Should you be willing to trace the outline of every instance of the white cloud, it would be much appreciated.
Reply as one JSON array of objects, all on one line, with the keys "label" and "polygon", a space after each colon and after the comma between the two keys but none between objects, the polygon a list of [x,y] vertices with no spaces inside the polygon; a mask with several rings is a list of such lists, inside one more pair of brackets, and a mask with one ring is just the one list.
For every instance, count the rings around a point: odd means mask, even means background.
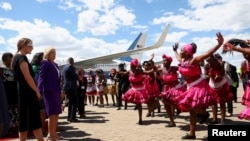
[{"label": "white cloud", "polygon": [[60,10],[61,9],[64,10],[73,9],[77,11],[81,11],[82,9],[82,3],[78,4],[80,3],[76,3],[76,1],[68,0],[60,0],[60,5],[58,6]]},{"label": "white cloud", "polygon": [[1,8],[6,11],[12,10],[12,5],[10,3],[6,2],[1,2],[0,4],[0,8]]},{"label": "white cloud", "polygon": [[205,2],[197,0],[193,1],[194,0],[190,0],[189,3],[193,9],[180,9],[179,12],[181,13],[167,13],[170,15],[163,15],[163,17],[154,18],[153,20],[153,24],[172,23],[177,28],[182,29],[186,29],[194,31],[202,31],[221,30],[225,30],[234,31],[234,32],[246,29],[250,27],[249,22],[250,24],[250,20],[248,14],[249,10],[248,9],[250,5],[250,1],[240,0],[234,1],[236,0],[227,1],[229,0],[221,0],[217,2],[213,0],[207,1]]},{"label": "white cloud", "polygon": [[[135,22],[135,16],[131,11],[127,9],[123,6],[111,7],[104,6],[107,10],[100,10],[102,11],[94,10],[92,9],[98,9],[97,7],[102,7],[101,5],[94,8],[90,6],[91,8],[82,12],[78,14],[78,22],[77,26],[79,32],[85,32],[90,31],[92,35],[104,35],[115,34],[116,30],[118,30],[120,26],[130,26],[134,24]],[[112,4],[107,4],[108,6],[112,6]]]},{"label": "white cloud", "polygon": [[[47,22],[36,18],[33,22],[23,21],[16,21],[8,19],[0,19],[0,29],[10,30],[11,31],[15,31],[17,34],[8,39],[4,44],[8,45],[7,50],[11,52],[16,52],[16,42],[22,37],[27,37],[33,40],[34,44],[34,49],[31,55],[27,56],[30,58],[32,57],[34,53],[42,51],[48,46],[54,46],[57,50],[57,60],[64,60],[69,57],[73,57],[77,60],[84,58],[88,58],[108,54],[125,50],[132,43],[125,39],[123,43],[119,43],[121,41],[117,41],[112,43],[108,43],[101,39],[85,37],[86,38],[79,39],[73,36],[66,29],[57,26],[53,26]],[[117,48],[118,44],[119,44],[119,48]],[[1,42],[1,37],[0,40]]]}]

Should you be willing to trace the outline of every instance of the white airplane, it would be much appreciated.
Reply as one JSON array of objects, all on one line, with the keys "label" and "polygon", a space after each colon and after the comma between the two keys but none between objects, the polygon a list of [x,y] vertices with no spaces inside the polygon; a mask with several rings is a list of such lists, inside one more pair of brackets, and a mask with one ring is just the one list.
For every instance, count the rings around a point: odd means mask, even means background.
[{"label": "white airplane", "polygon": [[[157,42],[153,45],[146,47],[144,47],[144,46],[146,39],[146,34],[140,33],[138,36],[126,51],[112,54],[96,57],[85,59],[86,60],[76,61],[75,64],[74,64],[76,68],[82,68],[86,69],[90,68],[93,69],[102,68],[102,65],[109,65],[112,67],[112,64],[115,64],[116,61],[116,66],[117,66],[117,60],[129,62],[128,58],[136,58],[140,60],[142,58],[140,58],[143,52],[158,48],[162,46],[164,42],[166,37],[169,30],[170,25],[167,25]],[[65,65],[61,65],[60,68],[61,68]],[[113,68],[117,68],[117,67],[113,67]]]}]

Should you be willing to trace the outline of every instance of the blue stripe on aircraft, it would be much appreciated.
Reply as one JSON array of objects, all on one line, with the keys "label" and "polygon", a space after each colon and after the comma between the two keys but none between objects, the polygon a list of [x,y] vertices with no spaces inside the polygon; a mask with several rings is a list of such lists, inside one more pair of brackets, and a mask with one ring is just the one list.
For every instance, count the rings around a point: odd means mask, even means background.
[{"label": "blue stripe on aircraft", "polygon": [[[137,44],[142,34],[141,32],[134,41],[127,50],[127,51],[132,50],[134,50],[137,46]],[[129,56],[125,56],[118,59],[119,60],[129,62],[133,59]]]}]

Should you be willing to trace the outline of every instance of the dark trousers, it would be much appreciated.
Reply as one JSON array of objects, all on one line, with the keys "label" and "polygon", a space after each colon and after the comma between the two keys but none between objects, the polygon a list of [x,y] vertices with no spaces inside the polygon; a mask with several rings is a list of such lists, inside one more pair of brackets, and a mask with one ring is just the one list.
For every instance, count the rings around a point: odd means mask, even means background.
[{"label": "dark trousers", "polygon": [[68,89],[70,90],[65,90],[66,94],[67,94],[68,102],[68,120],[75,119],[76,119],[76,113],[79,99],[78,101],[78,98],[77,89]]},{"label": "dark trousers", "polygon": [[117,102],[117,107],[121,107],[122,105],[122,91],[120,87],[118,85],[118,89]]},{"label": "dark trousers", "polygon": [[[227,102],[227,112],[229,113],[233,113],[233,101],[229,102]],[[232,86],[230,86],[231,91],[233,95],[235,101],[237,101],[237,88]]]},{"label": "dark trousers", "polygon": [[85,114],[85,98],[86,92],[82,91],[80,92],[78,92],[79,101],[78,105],[78,109],[79,115],[81,115]]}]

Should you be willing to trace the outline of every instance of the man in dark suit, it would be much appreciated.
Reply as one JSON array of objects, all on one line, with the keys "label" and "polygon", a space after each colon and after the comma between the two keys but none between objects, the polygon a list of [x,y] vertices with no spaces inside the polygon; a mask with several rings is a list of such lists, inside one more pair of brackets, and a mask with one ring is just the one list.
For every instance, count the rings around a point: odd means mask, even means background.
[{"label": "man in dark suit", "polygon": [[68,60],[68,64],[65,65],[62,71],[64,82],[63,87],[69,101],[68,102],[68,121],[71,122],[78,122],[77,118],[76,117],[76,113],[78,104],[78,100],[77,87],[78,87],[77,83],[78,79],[78,75],[76,73],[74,65],[74,60],[71,56]]},{"label": "man in dark suit", "polygon": [[[125,74],[119,74],[119,72],[117,76],[118,82],[118,89],[117,104],[117,108],[118,106],[117,110],[118,110],[122,109],[120,108],[122,105],[122,96],[129,88],[130,84],[129,80],[129,76],[127,74],[123,75]],[[122,63],[118,65],[118,70],[121,72],[127,72],[127,70],[125,68],[125,64]],[[127,108],[127,104],[125,101],[124,107],[125,111]]]}]

